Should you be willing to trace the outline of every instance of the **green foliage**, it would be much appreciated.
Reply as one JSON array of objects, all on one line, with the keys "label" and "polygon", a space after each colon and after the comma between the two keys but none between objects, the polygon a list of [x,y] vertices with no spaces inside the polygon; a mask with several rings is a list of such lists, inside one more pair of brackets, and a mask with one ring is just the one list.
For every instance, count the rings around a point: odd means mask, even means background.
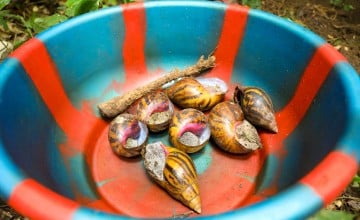
[{"label": "green foliage", "polygon": [[102,1],[98,0],[67,0],[65,6],[66,4],[66,7],[65,14],[70,17],[77,16],[81,14],[82,14],[99,9],[100,3]]},{"label": "green foliage", "polygon": [[118,1],[119,0],[106,0],[102,1],[102,3],[103,7],[114,6],[119,4]]},{"label": "green foliage", "polygon": [[50,27],[55,25],[68,19],[68,17],[64,15],[56,14],[54,14],[50,16],[38,16],[37,14],[33,14],[25,23],[28,28],[33,30],[36,33],[38,33]]},{"label": "green foliage", "polygon": [[7,30],[9,29],[7,23],[8,20],[11,19],[18,22],[25,27],[26,27],[25,30],[31,37],[32,35],[31,30],[26,26],[26,22],[24,18],[22,16],[13,14],[8,10],[1,10],[0,13],[0,25],[2,25],[6,31]]},{"label": "green foliage", "polygon": [[343,2],[343,0],[330,0],[330,4],[334,6],[341,6]]},{"label": "green foliage", "polygon": [[345,3],[345,1],[343,0],[329,0],[330,4],[338,8],[341,8],[346,11],[354,10],[355,8],[350,4]]},{"label": "green foliage", "polygon": [[360,188],[360,176],[359,175],[355,175],[355,176],[352,181],[351,186],[353,187]]},{"label": "green foliage", "polygon": [[9,30],[7,21],[8,22],[11,20],[16,22],[25,28],[27,33],[32,36],[50,27],[66,20],[69,18],[73,17],[89,12],[96,10],[102,7],[105,7],[117,5],[120,3],[130,3],[135,1],[133,0],[68,0],[66,1],[63,9],[54,14],[50,16],[44,16],[40,14],[34,13],[29,16],[30,17],[25,18],[19,15],[14,14],[9,10],[4,10],[5,7],[11,3],[11,0],[0,0],[0,26],[4,27],[5,30]]},{"label": "green foliage", "polygon": [[[64,5],[60,5],[60,7],[56,9],[56,13],[50,16],[39,13],[34,12],[25,14],[19,14],[10,7],[15,6],[19,6],[26,7],[21,1],[17,2],[9,0],[0,0],[0,26],[6,31],[12,32],[9,27],[9,23],[15,24],[17,28],[22,30],[26,34],[27,38],[31,37],[48,28],[64,21],[70,18],[102,8],[112,6],[134,2],[136,0],[66,0]],[[15,48],[23,43],[26,39],[25,37],[17,38],[15,34],[13,42]]]},{"label": "green foliage", "polygon": [[135,2],[135,0],[120,0],[120,2],[117,0],[67,0],[65,4],[66,8],[65,13],[68,17],[72,17],[76,16],[92,11],[97,10],[102,7],[113,6],[117,5],[120,3],[124,4],[129,3]]},{"label": "green foliage", "polygon": [[7,13],[8,15],[8,11],[3,10],[1,11],[0,12],[0,26],[4,27],[5,30],[8,30],[9,29],[6,20],[7,22],[6,17]]},{"label": "green foliage", "polygon": [[250,7],[250,8],[261,9],[261,0],[241,0],[241,4],[244,5],[246,5]]},{"label": "green foliage", "polygon": [[352,220],[357,216],[344,211],[339,211],[323,209],[322,210],[317,213],[317,214],[310,218],[308,219],[311,220]]},{"label": "green foliage", "polygon": [[134,0],[121,0],[121,3],[123,4],[132,3],[136,1]]},{"label": "green foliage", "polygon": [[0,10],[1,10],[5,7],[10,3],[10,0],[0,0]]}]

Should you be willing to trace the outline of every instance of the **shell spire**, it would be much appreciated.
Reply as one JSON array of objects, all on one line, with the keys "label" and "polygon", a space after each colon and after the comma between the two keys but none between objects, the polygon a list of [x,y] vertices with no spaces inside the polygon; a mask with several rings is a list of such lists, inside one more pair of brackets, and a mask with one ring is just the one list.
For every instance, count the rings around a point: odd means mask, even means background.
[{"label": "shell spire", "polygon": [[259,88],[255,87],[240,87],[236,86],[234,94],[234,101],[240,105],[244,113],[246,119],[254,125],[268,130],[277,133],[278,129],[275,116],[275,113],[272,102],[270,98],[265,91]]}]

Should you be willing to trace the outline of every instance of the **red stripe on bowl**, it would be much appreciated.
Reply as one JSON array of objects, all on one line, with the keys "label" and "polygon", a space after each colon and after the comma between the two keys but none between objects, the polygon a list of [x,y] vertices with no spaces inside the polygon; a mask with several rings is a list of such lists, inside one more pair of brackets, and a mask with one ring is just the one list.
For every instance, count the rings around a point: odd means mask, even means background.
[{"label": "red stripe on bowl", "polygon": [[62,220],[71,219],[74,212],[79,208],[79,204],[78,204],[71,200],[61,196],[54,192],[32,179],[26,179],[17,186],[16,187],[9,200],[9,205],[20,211],[24,216],[31,216],[32,219],[43,219]]},{"label": "red stripe on bowl", "polygon": [[354,157],[339,151],[333,151],[324,159],[308,174],[299,181],[306,185],[315,191],[323,200],[324,204],[328,204],[334,200],[347,186],[350,182],[357,171],[358,167],[356,159]]}]

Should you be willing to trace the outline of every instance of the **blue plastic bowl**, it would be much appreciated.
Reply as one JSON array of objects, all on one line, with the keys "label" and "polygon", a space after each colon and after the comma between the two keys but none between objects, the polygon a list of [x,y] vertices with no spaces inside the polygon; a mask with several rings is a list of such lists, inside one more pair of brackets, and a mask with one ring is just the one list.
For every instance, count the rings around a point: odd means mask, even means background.
[{"label": "blue plastic bowl", "polygon": [[[337,197],[351,180],[356,171],[360,157],[360,81],[358,75],[345,58],[322,39],[307,29],[289,21],[261,11],[238,6],[212,2],[163,1],[130,4],[106,9],[74,18],[42,33],[19,48],[0,65],[0,122],[1,126],[0,147],[0,196],[23,215],[35,219],[127,219],[133,217],[167,217],[187,213],[188,209],[175,201],[150,180],[144,173],[141,159],[126,160],[116,157],[112,152],[106,139],[108,122],[100,118],[96,105],[145,83],[176,67],[181,69],[195,63],[201,55],[216,54],[216,67],[203,76],[217,76],[227,82],[230,88],[227,99],[237,84],[257,86],[265,90],[273,100],[279,129],[277,134],[260,131],[264,148],[247,156],[239,156],[226,154],[210,143],[199,153],[192,155],[198,171],[203,210],[202,214],[193,217],[211,219],[304,219]],[[168,144],[166,133],[151,136],[150,141],[161,140]]]}]

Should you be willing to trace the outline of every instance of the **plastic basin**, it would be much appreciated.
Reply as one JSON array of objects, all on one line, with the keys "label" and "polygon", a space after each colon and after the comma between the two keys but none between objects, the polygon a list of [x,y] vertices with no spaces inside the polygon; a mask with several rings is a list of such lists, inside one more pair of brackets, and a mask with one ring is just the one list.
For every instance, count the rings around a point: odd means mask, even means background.
[{"label": "plastic basin", "polygon": [[[214,2],[162,1],[130,4],[105,9],[77,17],[43,32],[20,47],[0,65],[0,125],[0,196],[23,215],[35,219],[99,219],[166,218],[188,213],[189,209],[173,199],[145,174],[141,158],[121,159],[112,152],[107,141],[107,131],[109,122],[101,118],[97,109],[97,104],[142,85],[175,68],[184,68],[195,63],[201,55],[216,54],[217,66],[204,76],[219,77],[228,83],[230,90],[225,98],[230,99],[235,85],[241,84],[261,87],[269,94],[275,107],[279,130],[277,134],[259,131],[264,148],[248,155],[232,155],[219,150],[211,141],[201,152],[192,154],[198,172],[203,211],[201,215],[191,214],[190,217],[212,219],[304,219],[337,197],[348,184],[356,172],[360,158],[360,81],[357,73],[341,54],[314,33],[292,22],[262,11]],[[162,141],[169,144],[167,132],[152,135],[149,141]]]}]

